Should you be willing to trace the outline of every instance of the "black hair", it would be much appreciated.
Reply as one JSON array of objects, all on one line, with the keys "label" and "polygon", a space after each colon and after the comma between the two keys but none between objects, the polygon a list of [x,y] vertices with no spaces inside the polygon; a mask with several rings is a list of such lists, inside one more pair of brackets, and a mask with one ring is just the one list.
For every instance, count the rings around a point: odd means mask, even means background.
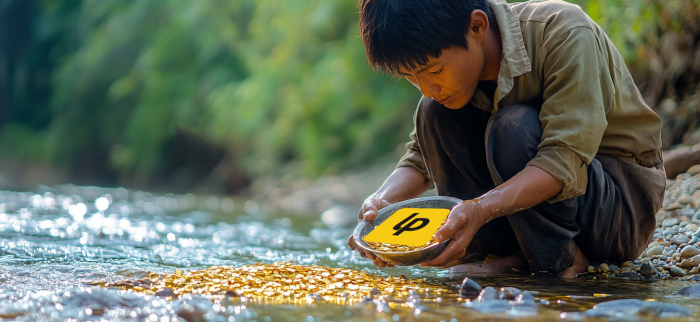
[{"label": "black hair", "polygon": [[443,49],[456,46],[468,49],[465,37],[469,30],[471,13],[475,10],[480,10],[486,13],[492,25],[493,21],[493,14],[487,0],[359,0],[361,38],[365,47],[367,57],[373,68],[385,71],[397,76],[400,67],[410,70],[426,64],[430,57],[438,58]]}]

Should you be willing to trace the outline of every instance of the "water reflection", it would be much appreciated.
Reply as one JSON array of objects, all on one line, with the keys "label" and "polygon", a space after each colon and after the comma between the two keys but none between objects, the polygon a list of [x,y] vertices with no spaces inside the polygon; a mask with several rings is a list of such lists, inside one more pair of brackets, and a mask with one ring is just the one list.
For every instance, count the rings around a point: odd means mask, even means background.
[{"label": "water reflection", "polygon": [[[351,209],[337,208],[325,215],[295,216],[263,213],[265,206],[251,200],[234,200],[227,197],[165,194],[155,195],[146,192],[94,187],[60,186],[52,188],[43,187],[37,192],[0,191],[0,316],[3,320],[34,321],[186,321],[381,321],[412,321],[417,320],[456,321],[524,317],[508,313],[488,314],[466,308],[456,295],[457,281],[446,280],[439,270],[415,268],[378,269],[346,248],[345,241],[351,230],[341,221],[342,214],[357,215]],[[281,261],[295,261],[300,264],[353,268],[382,276],[402,274],[410,278],[424,278],[444,286],[446,293],[410,296],[403,298],[380,298],[354,304],[312,303],[307,306],[279,305],[244,299],[218,299],[189,295],[171,302],[161,297],[90,286],[88,282],[103,280],[114,282],[147,278],[152,274],[171,274],[177,269],[185,271],[204,269],[213,265],[248,265],[260,262],[271,263]],[[483,286],[510,286],[531,291],[537,301],[536,315],[523,318],[553,320],[578,319],[582,316],[560,314],[583,311],[602,301],[621,298],[651,298],[690,307],[697,316],[696,302],[678,296],[673,292],[690,282],[677,281],[649,282],[619,281],[566,281],[516,276],[475,277]]]}]

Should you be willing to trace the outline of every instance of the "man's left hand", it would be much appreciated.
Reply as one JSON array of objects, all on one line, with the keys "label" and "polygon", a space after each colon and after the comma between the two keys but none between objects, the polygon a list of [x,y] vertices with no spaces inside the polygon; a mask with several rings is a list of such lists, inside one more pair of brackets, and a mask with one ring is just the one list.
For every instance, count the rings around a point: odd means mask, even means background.
[{"label": "man's left hand", "polygon": [[441,242],[451,237],[453,237],[447,246],[439,256],[427,262],[421,263],[421,266],[428,267],[432,267],[445,268],[459,264],[461,259],[465,256],[467,247],[478,230],[485,222],[480,215],[478,201],[474,200],[467,200],[458,204],[453,208],[448,216],[447,221],[435,234],[437,241]]}]

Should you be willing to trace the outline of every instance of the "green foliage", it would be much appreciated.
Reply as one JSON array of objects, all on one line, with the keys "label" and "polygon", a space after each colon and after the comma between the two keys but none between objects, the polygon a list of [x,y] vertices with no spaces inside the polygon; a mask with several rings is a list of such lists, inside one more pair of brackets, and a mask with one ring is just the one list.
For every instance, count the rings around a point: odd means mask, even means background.
[{"label": "green foliage", "polygon": [[[79,36],[77,50],[61,58],[61,64],[54,74],[53,119],[46,133],[53,160],[69,167],[86,158],[106,163],[127,182],[149,183],[168,162],[166,145],[178,129],[184,129],[228,149],[240,159],[251,175],[271,173],[293,159],[299,161],[305,174],[316,175],[366,163],[390,151],[407,136],[414,104],[420,94],[404,83],[373,72],[367,65],[358,31],[356,1],[286,0],[196,1],[175,0],[166,2],[148,1],[83,1],[73,14]],[[42,20],[54,20],[51,2],[46,2]]]},{"label": "green foliage", "polygon": [[[407,139],[414,107],[421,94],[406,82],[376,73],[369,68],[359,36],[356,0],[278,0],[64,1],[35,0],[40,8],[35,24],[35,38],[51,40],[50,56],[55,66],[52,72],[52,93],[48,126],[34,126],[22,122],[6,125],[0,137],[0,156],[55,162],[79,173],[89,163],[99,171],[117,174],[123,183],[147,184],[173,176],[178,166],[171,157],[176,132],[183,131],[224,149],[252,176],[280,172],[289,163],[298,164],[303,173],[310,175],[326,174],[368,163],[394,151],[396,146]],[[700,0],[667,1],[659,0],[578,0],[580,4],[606,31],[637,75],[650,75],[655,62],[672,72],[663,76],[666,85],[678,83],[680,73],[693,63],[687,56],[677,57],[662,50],[664,46],[683,44],[669,42],[669,35],[683,33],[698,7]],[[664,87],[655,97],[655,105],[661,98],[676,95],[678,101],[686,94],[671,93]],[[642,82],[642,89],[658,86]]]}]

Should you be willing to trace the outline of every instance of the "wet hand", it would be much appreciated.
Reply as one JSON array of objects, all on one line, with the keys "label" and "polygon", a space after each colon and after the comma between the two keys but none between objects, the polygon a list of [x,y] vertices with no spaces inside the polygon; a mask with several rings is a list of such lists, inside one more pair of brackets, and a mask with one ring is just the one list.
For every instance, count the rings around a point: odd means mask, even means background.
[{"label": "wet hand", "polygon": [[442,253],[432,260],[422,263],[421,266],[428,267],[435,267],[444,268],[452,266],[456,264],[465,256],[467,247],[477,231],[485,222],[478,211],[478,203],[472,200],[468,200],[460,203],[453,208],[448,216],[447,222],[436,232],[435,237],[439,243],[451,237],[452,238]]},{"label": "wet hand", "polygon": [[[388,201],[374,197],[368,197],[364,202],[362,207],[358,213],[358,223],[364,220],[371,221],[375,220],[379,210],[390,205]],[[393,267],[395,266],[382,260],[374,254],[359,247],[354,240],[353,236],[351,235],[347,242],[350,249],[357,250],[361,257],[372,260],[374,265],[380,267]]]},{"label": "wet hand", "polygon": [[392,204],[386,200],[374,197],[369,197],[364,201],[363,205],[358,214],[358,223],[363,220],[372,221],[376,219],[379,210]]}]

